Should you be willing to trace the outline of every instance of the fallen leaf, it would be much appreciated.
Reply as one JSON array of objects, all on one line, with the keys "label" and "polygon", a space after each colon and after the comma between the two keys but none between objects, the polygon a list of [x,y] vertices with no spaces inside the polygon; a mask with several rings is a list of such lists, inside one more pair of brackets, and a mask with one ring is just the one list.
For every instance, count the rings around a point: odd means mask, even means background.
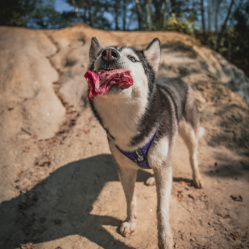
[{"label": "fallen leaf", "polygon": [[54,138],[53,142],[56,143],[58,142],[58,139],[56,138]]},{"label": "fallen leaf", "polygon": [[28,153],[30,149],[29,148],[25,148],[23,151],[24,153]]},{"label": "fallen leaf", "polygon": [[186,183],[183,181],[179,181],[179,184],[184,185]]},{"label": "fallen leaf", "polygon": [[11,107],[7,109],[9,110],[7,111],[11,111],[15,108]]},{"label": "fallen leaf", "polygon": [[43,167],[47,165],[48,167],[51,163],[51,161],[49,160],[45,160],[47,161],[44,161],[38,165],[42,167]]},{"label": "fallen leaf", "polygon": [[196,240],[194,238],[190,238],[190,241],[195,242]]},{"label": "fallen leaf", "polygon": [[19,176],[24,172],[20,171],[16,174]]},{"label": "fallen leaf", "polygon": [[201,200],[205,200],[203,199],[207,198],[207,195],[203,193],[201,195]]},{"label": "fallen leaf", "polygon": [[90,131],[90,129],[85,129],[84,132],[86,134],[88,134]]},{"label": "fallen leaf", "polygon": [[231,235],[234,237],[238,238],[239,236],[236,232],[232,232]]},{"label": "fallen leaf", "polygon": [[192,199],[195,199],[193,195],[189,194],[188,193],[188,197]]},{"label": "fallen leaf", "polygon": [[204,161],[208,161],[210,159],[206,158],[203,158]]}]

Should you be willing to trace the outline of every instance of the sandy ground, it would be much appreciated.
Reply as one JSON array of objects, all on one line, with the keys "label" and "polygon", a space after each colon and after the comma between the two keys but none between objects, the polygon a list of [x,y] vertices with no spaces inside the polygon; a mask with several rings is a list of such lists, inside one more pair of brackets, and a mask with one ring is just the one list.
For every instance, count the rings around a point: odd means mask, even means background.
[{"label": "sandy ground", "polygon": [[[151,175],[151,171],[140,171],[137,178],[136,189],[138,200],[138,219],[136,232],[128,238],[121,237],[117,229],[125,218],[126,204],[122,188],[117,175],[116,167],[109,150],[105,133],[91,112],[87,103],[86,84],[83,78],[83,74],[87,67],[89,42],[92,36],[97,36],[103,45],[116,44],[124,44],[142,46],[157,36],[161,39],[163,47],[162,61],[159,74],[172,77],[180,76],[190,84],[194,89],[201,117],[201,123],[205,130],[205,135],[200,139],[199,156],[200,170],[205,184],[204,189],[195,189],[191,183],[191,172],[186,147],[179,137],[173,156],[173,185],[170,203],[170,221],[176,248],[225,248],[249,248],[249,127],[249,109],[246,102],[228,88],[242,72],[218,55],[199,45],[190,37],[174,33],[142,33],[106,32],[85,27],[73,27],[64,30],[54,31],[33,31],[22,29],[1,28],[2,35],[0,41],[1,53],[6,54],[7,48],[13,43],[12,50],[20,51],[20,60],[26,57],[28,62],[33,54],[37,55],[35,62],[44,56],[44,65],[25,69],[27,73],[27,81],[23,82],[21,72],[12,79],[13,70],[21,66],[14,64],[9,68],[10,72],[1,71],[1,127],[0,221],[0,248],[12,249],[16,248],[27,249],[95,249],[99,248],[112,249],[153,249],[157,248],[156,196],[155,186],[147,186],[143,183]],[[17,37],[30,42],[29,48],[21,50],[15,42]],[[51,120],[41,114],[44,108],[50,108]],[[39,78],[39,88],[29,77]],[[23,85],[20,91],[15,91],[13,86]],[[49,73],[50,77],[43,79],[41,75]],[[40,92],[46,92],[47,99]],[[6,61],[10,66],[13,61]],[[228,73],[229,70],[238,74]],[[29,51],[31,45],[33,50]]]}]

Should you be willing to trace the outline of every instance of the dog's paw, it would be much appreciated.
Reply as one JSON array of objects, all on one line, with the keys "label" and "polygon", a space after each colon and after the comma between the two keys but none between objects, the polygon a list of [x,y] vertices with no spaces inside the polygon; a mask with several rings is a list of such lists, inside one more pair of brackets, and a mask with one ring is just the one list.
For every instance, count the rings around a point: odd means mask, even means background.
[{"label": "dog's paw", "polygon": [[159,240],[159,241],[158,245],[159,249],[173,249],[174,245],[172,236],[168,236],[163,240]]},{"label": "dog's paw", "polygon": [[125,221],[127,222],[123,222],[120,227],[120,231],[121,235],[128,238],[135,230],[136,223],[134,222],[129,222]]},{"label": "dog's paw", "polygon": [[154,175],[153,177],[149,177],[145,182],[145,183],[147,186],[151,186],[155,185],[155,180]]},{"label": "dog's paw", "polygon": [[203,182],[201,178],[194,178],[193,181],[193,183],[195,187],[200,189],[204,187],[204,186]]}]

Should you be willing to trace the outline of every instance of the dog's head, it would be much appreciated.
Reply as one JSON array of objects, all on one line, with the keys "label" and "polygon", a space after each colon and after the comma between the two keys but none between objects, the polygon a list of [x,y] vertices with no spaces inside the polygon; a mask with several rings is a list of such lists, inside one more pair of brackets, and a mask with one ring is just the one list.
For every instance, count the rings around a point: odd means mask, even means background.
[{"label": "dog's head", "polygon": [[89,54],[90,61],[89,70],[97,72],[101,70],[106,71],[118,69],[125,69],[130,71],[133,79],[134,84],[127,89],[122,89],[117,85],[113,85],[105,96],[110,97],[114,97],[116,96],[129,98],[133,98],[142,94],[146,94],[152,91],[155,80],[155,76],[157,72],[160,59],[160,42],[158,39],[154,39],[146,48],[142,50],[138,50],[132,47],[126,47],[128,46],[121,47],[113,46],[105,48],[102,48],[97,39],[94,36],[92,39]]}]

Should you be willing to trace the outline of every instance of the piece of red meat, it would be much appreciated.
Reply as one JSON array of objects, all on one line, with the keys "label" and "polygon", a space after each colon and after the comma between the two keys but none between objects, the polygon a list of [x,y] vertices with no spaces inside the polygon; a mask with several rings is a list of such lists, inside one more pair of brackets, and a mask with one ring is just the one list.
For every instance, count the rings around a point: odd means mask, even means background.
[{"label": "piece of red meat", "polygon": [[86,72],[84,76],[89,84],[90,88],[89,95],[89,99],[93,100],[95,95],[96,96],[103,96],[109,89],[113,84],[117,84],[122,88],[127,88],[133,85],[133,80],[130,74],[130,70],[120,69],[115,69],[117,70],[107,71],[100,71],[97,73],[93,72],[89,70]]}]

